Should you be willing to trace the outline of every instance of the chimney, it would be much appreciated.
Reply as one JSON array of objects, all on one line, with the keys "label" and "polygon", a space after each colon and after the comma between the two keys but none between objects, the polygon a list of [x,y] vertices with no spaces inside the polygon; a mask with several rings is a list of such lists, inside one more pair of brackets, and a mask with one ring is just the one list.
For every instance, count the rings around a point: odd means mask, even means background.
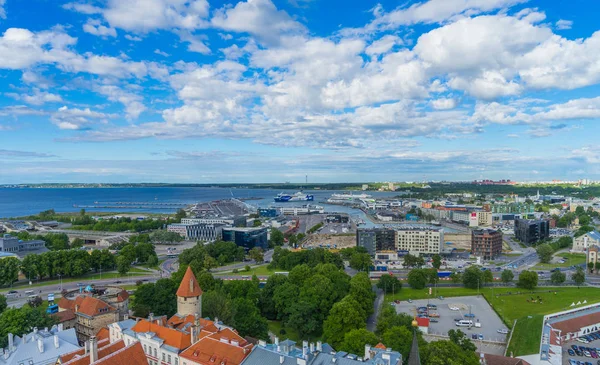
[{"label": "chimney", "polygon": [[76,313],[80,311],[79,310],[80,307],[77,303],[75,306],[75,311]]},{"label": "chimney", "polygon": [[64,328],[62,323],[60,323],[57,325],[57,329],[59,333],[60,332],[63,331],[63,327]]},{"label": "chimney", "polygon": [[152,322],[154,321],[154,313],[149,313],[149,321]]},{"label": "chimney", "polygon": [[486,365],[486,361],[484,353],[480,353],[480,364],[485,365]]},{"label": "chimney", "polygon": [[314,353],[315,351],[315,345],[312,341],[310,344],[310,353]]},{"label": "chimney", "polygon": [[129,315],[128,314],[124,314],[124,320],[128,320],[129,319]]},{"label": "chimney", "polygon": [[280,355],[280,364],[283,364],[285,359],[286,358],[282,355]]},{"label": "chimney", "polygon": [[364,358],[365,360],[369,360],[370,358],[370,354],[371,346],[369,344],[365,344],[365,351]]},{"label": "chimney", "polygon": [[52,337],[54,337],[54,344],[55,348],[59,348],[59,339],[57,334],[56,334]]},{"label": "chimney", "polygon": [[219,322],[219,321],[218,317],[215,317],[214,322],[216,324],[220,323]]},{"label": "chimney", "polygon": [[307,354],[308,348],[305,346],[303,346],[302,351],[302,358],[305,359],[307,358]]},{"label": "chimney", "polygon": [[317,341],[316,345],[316,349],[318,352],[322,352],[322,343],[321,341]]},{"label": "chimney", "polygon": [[4,359],[7,360],[9,358],[10,354],[9,349],[2,350],[4,351]]},{"label": "chimney", "polygon": [[191,343],[193,344],[196,343],[197,339],[197,327],[194,325],[193,324],[190,328]]},{"label": "chimney", "polygon": [[276,335],[274,338],[274,344],[277,346],[279,346],[279,339]]},{"label": "chimney", "polygon": [[44,344],[42,339],[41,338],[37,340],[37,344],[39,352],[42,353],[44,352]]},{"label": "chimney", "polygon": [[38,330],[38,328],[36,327],[34,327],[33,332],[35,334],[37,334]]},{"label": "chimney", "polygon": [[84,343],[84,354],[87,355],[89,351],[89,344],[86,340]]},{"label": "chimney", "polygon": [[97,361],[98,359],[98,352],[97,341],[95,336],[91,336],[89,341],[90,345],[90,365]]},{"label": "chimney", "polygon": [[9,333],[8,336],[8,351],[10,352],[14,351],[14,335],[11,333]]}]

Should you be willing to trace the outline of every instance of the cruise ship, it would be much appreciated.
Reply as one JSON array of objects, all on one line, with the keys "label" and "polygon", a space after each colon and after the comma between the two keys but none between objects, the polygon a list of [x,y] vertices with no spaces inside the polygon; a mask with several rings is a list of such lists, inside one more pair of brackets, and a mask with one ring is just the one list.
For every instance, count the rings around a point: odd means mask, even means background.
[{"label": "cruise ship", "polygon": [[340,204],[358,202],[367,199],[372,199],[371,195],[365,194],[364,193],[360,194],[356,194],[341,193],[343,194],[334,193],[327,201],[328,203],[337,204],[335,203]]},{"label": "cruise ship", "polygon": [[285,202],[306,201],[312,201],[314,200],[314,196],[309,194],[305,194],[301,192],[298,192],[292,195],[284,193],[279,193],[274,199],[275,202]]}]

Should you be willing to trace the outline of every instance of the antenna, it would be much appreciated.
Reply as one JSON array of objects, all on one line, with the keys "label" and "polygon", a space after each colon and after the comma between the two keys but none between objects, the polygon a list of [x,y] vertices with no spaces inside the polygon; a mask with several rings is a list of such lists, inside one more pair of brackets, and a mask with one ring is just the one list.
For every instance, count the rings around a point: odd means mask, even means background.
[{"label": "antenna", "polygon": [[305,175],[305,184],[307,184],[308,180],[308,175]]}]

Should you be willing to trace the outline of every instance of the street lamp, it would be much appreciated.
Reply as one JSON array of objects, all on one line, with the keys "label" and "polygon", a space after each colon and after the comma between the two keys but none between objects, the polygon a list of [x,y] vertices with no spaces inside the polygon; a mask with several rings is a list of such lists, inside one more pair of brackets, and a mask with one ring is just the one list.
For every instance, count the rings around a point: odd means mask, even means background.
[{"label": "street lamp", "polygon": [[60,274],[56,274],[59,276],[60,282],[60,289],[62,292],[62,275]]}]

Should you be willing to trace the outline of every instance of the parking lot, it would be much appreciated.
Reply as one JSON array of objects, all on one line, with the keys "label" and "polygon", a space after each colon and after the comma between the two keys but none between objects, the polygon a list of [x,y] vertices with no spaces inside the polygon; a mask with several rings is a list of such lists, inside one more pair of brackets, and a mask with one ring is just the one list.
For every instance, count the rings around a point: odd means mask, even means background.
[{"label": "parking lot", "polygon": [[576,340],[565,342],[562,353],[563,359],[562,363],[572,365],[600,365],[600,332],[596,332],[591,334],[587,335],[591,341],[587,343],[581,342]]},{"label": "parking lot", "polygon": [[[430,319],[438,321],[430,323],[429,334],[436,335],[447,336],[449,330],[454,329],[459,329],[466,333],[468,337],[472,339],[477,338],[477,341],[492,341],[506,343],[508,335],[499,333],[498,330],[507,328],[498,316],[483,297],[471,296],[459,297],[440,299],[437,298],[428,300],[415,300],[410,303],[406,301],[402,301],[395,305],[397,313],[406,313],[412,316],[416,316],[418,307],[425,307],[429,304],[437,305],[437,309],[429,311]],[[473,323],[473,327],[458,327],[455,320],[459,319],[471,320]],[[432,313],[438,313],[440,318],[431,318]],[[476,323],[480,323],[482,327],[475,327]]]}]

